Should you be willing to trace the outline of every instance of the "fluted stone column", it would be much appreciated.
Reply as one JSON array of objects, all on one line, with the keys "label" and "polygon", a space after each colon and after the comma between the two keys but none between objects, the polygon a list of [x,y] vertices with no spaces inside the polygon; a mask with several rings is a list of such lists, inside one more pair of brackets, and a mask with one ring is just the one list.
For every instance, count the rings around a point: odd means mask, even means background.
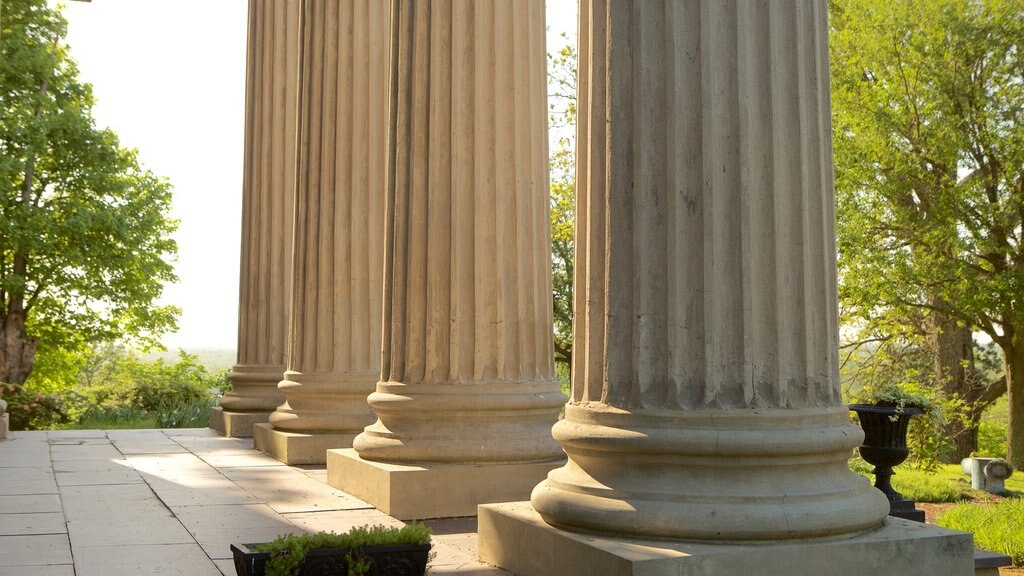
[{"label": "fluted stone column", "polygon": [[[553,432],[570,459],[534,489],[530,502],[480,508],[480,557],[522,575],[549,573],[796,574],[919,573],[925,563],[935,572],[961,573],[965,540],[955,538],[932,559],[917,551],[899,551],[917,559],[892,570],[892,547],[871,559],[864,537],[889,547],[908,533],[873,536],[889,512],[886,499],[846,465],[863,434],[851,423],[840,393],[837,355],[838,333],[826,2],[806,0],[733,1],[585,0],[581,3],[573,397]],[[714,542],[719,546],[650,545],[650,539]],[[592,534],[644,540],[644,550],[603,539]],[[732,542],[800,543],[786,547],[720,546]],[[808,545],[809,540],[846,539],[847,545]]]},{"label": "fluted stone column", "polygon": [[298,71],[299,0],[250,0],[249,8],[242,236],[240,276],[237,362],[228,376],[233,388],[211,412],[211,426],[228,436],[251,436],[253,423],[267,421],[268,416],[285,399],[277,387],[285,369],[285,345],[288,318],[295,174],[296,99]]},{"label": "fluted stone column", "polygon": [[379,419],[355,439],[354,450],[329,452],[328,482],[367,500],[395,517],[410,518],[473,514],[478,503],[525,496],[563,454],[549,432],[565,399],[555,378],[553,363],[546,126],[544,11],[543,0],[397,0],[393,2],[392,72],[383,355],[381,380],[368,400]]},{"label": "fluted stone column", "polygon": [[352,438],[375,419],[365,399],[373,391],[379,372],[384,244],[385,146],[387,131],[388,4],[382,0],[304,0],[301,66],[297,196],[295,215],[295,239],[288,366],[280,387],[287,400],[270,417],[270,425],[257,426],[256,446],[289,463],[324,463],[327,449],[351,446]]}]

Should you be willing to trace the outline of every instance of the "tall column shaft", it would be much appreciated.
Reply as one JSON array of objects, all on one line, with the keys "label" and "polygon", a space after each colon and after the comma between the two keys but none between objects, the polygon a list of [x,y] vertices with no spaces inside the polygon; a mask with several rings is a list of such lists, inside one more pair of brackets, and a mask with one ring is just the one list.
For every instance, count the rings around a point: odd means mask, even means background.
[{"label": "tall column shaft", "polygon": [[836,260],[832,187],[826,6],[813,0],[760,1],[585,0],[581,2],[575,328],[572,402],[553,432],[571,460],[535,489],[531,503],[546,521],[557,526],[647,536],[705,540],[771,540],[853,533],[878,526],[888,511],[884,499],[845,466],[862,433],[851,424],[840,394],[837,357]]},{"label": "tall column shaft", "polygon": [[249,7],[242,235],[240,276],[237,362],[228,376],[234,388],[220,400],[224,409],[236,412],[272,412],[284,399],[277,387],[285,369],[285,342],[287,333],[295,176],[296,102],[298,57],[299,0],[250,0]]},{"label": "tall column shaft", "polygon": [[357,437],[353,445],[361,458],[388,462],[457,463],[547,461],[561,455],[548,430],[566,398],[559,391],[553,365],[547,161],[544,2],[540,0],[393,0],[391,104],[385,268],[383,361],[377,391],[368,398],[379,420]]},{"label": "tall column shaft", "polygon": [[374,420],[366,398],[373,390],[379,372],[384,244],[383,239],[387,111],[388,5],[381,0],[304,0],[301,65],[297,192],[288,369],[280,386],[287,400],[269,419],[275,430],[305,433],[356,433]]}]

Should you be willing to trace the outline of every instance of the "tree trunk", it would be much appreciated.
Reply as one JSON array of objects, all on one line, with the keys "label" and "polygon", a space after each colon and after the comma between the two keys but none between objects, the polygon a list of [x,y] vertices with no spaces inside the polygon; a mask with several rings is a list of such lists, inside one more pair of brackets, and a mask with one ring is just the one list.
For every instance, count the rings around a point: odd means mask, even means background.
[{"label": "tree trunk", "polygon": [[940,453],[940,460],[945,463],[957,463],[977,450],[978,425],[985,405],[979,405],[978,399],[979,393],[975,370],[972,333],[969,327],[961,324],[939,312],[932,312],[928,326],[929,336],[935,355],[934,364],[936,383],[947,398],[958,398],[964,402],[960,412],[943,424],[943,434],[949,441],[949,447]]},{"label": "tree trunk", "polygon": [[20,310],[12,310],[3,318],[2,327],[2,345],[0,345],[0,382],[16,384],[20,385],[24,383],[32,369],[37,343],[36,339],[28,335],[25,330],[25,313]]},{"label": "tree trunk", "polygon": [[1003,348],[1006,371],[1006,380],[1009,403],[1008,422],[1008,435],[1007,458],[1012,466],[1019,470],[1024,468],[1024,341],[1018,337],[1011,339],[1010,344]]}]

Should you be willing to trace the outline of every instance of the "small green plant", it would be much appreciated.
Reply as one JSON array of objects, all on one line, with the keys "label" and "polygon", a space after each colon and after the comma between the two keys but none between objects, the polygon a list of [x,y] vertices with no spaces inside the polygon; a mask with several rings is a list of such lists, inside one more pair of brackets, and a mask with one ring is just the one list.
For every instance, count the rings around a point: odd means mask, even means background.
[{"label": "small green plant", "polygon": [[1024,565],[1024,500],[1017,498],[1009,498],[994,504],[965,504],[954,506],[938,519],[938,524],[947,528],[973,533],[976,546],[1010,556],[1015,566]]},{"label": "small green plant", "polygon": [[938,405],[929,392],[915,385],[903,385],[892,382],[876,386],[865,387],[858,392],[854,398],[854,403],[895,408],[897,413],[902,413],[908,407],[914,407],[922,410],[931,417],[937,416]]},{"label": "small green plant", "polygon": [[251,548],[256,551],[270,553],[271,557],[266,566],[266,576],[293,576],[298,574],[302,562],[308,551],[323,548],[336,548],[349,550],[345,557],[349,576],[360,576],[366,573],[370,567],[369,560],[362,556],[361,550],[368,547],[394,545],[420,545],[429,544],[431,532],[429,527],[419,523],[412,523],[400,528],[378,526],[363,526],[342,534],[327,532],[297,535],[293,534],[283,535],[271,542],[257,545]]},{"label": "small green plant", "polygon": [[179,403],[169,402],[161,403],[157,410],[156,425],[160,428],[204,428],[209,426],[209,409],[217,405],[218,400],[214,396],[185,403]]}]

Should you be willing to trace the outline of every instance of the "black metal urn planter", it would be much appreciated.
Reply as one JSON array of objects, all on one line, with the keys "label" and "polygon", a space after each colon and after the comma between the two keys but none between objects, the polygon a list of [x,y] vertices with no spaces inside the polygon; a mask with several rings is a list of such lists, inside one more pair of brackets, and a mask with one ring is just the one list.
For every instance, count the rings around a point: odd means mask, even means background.
[{"label": "black metal urn planter", "polygon": [[344,534],[322,532],[310,534],[285,534],[268,543],[231,545],[237,576],[424,576],[430,557],[430,529],[421,523],[412,523],[400,528],[378,526],[367,526],[355,528]]},{"label": "black metal urn planter", "polygon": [[[351,565],[360,565],[364,567],[356,573],[367,576],[423,576],[426,570],[431,544],[422,545],[398,545],[366,547],[361,549],[339,548],[328,548],[314,549],[307,552],[297,572],[297,576],[349,576]],[[268,576],[266,566],[271,557],[271,552],[255,552],[251,547],[257,544],[231,545],[237,576]]]},{"label": "black metal urn planter", "polygon": [[858,404],[852,404],[848,407],[857,414],[866,438],[859,448],[860,456],[875,468],[871,471],[876,476],[875,486],[888,498],[890,505],[890,515],[920,522],[925,522],[924,510],[916,510],[914,501],[906,499],[892,487],[891,478],[894,474],[893,468],[903,462],[910,455],[906,444],[907,431],[911,416],[924,414],[924,410],[913,406],[893,406]]}]

